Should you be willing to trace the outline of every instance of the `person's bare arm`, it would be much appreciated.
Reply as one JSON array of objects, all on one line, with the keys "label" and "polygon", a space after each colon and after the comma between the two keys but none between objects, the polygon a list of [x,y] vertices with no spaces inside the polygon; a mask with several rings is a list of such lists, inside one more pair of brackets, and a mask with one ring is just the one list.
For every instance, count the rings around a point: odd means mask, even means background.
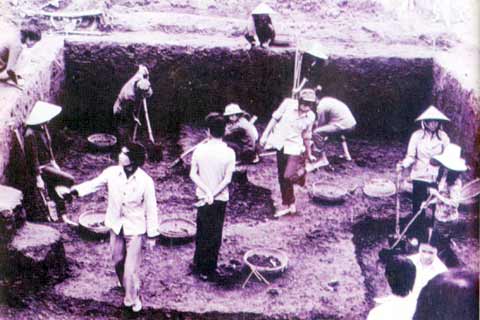
[{"label": "person's bare arm", "polygon": [[5,68],[0,74],[0,80],[7,80],[11,78],[9,72],[13,72],[16,74],[17,63],[20,55],[23,49],[21,43],[13,40],[8,43],[8,60]]}]

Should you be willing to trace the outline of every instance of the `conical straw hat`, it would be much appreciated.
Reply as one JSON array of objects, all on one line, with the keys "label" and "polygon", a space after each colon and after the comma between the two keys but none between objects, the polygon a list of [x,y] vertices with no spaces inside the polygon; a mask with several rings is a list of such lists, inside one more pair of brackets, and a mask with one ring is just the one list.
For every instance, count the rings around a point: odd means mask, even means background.
[{"label": "conical straw hat", "polygon": [[325,52],[325,50],[323,46],[318,43],[312,43],[305,51],[305,52],[317,58],[326,60],[328,59],[328,55]]},{"label": "conical straw hat", "polygon": [[262,3],[256,7],[252,12],[251,14],[253,15],[268,14],[274,14],[275,12],[271,7],[264,3]]},{"label": "conical straw hat", "polygon": [[53,104],[41,101],[37,101],[32,110],[26,121],[26,125],[37,125],[45,123],[49,121],[57,115],[62,111],[61,107]]},{"label": "conical straw hat", "polygon": [[420,115],[415,121],[428,120],[451,121],[450,120],[447,116],[446,116],[434,106],[429,106],[429,108]]}]

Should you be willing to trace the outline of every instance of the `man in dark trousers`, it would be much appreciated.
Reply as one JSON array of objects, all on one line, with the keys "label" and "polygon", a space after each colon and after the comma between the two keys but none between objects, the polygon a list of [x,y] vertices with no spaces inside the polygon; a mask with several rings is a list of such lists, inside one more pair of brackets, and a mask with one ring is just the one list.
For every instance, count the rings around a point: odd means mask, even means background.
[{"label": "man in dark trousers", "polygon": [[194,273],[199,275],[201,280],[216,280],[216,269],[221,242],[226,205],[229,198],[228,186],[231,181],[235,166],[235,152],[222,141],[226,124],[222,115],[213,112],[206,117],[207,133],[210,139],[205,143],[201,144],[194,152],[192,156],[190,177],[196,186],[196,195],[200,200],[197,204],[198,208],[197,217],[196,247],[194,256],[193,267]]}]

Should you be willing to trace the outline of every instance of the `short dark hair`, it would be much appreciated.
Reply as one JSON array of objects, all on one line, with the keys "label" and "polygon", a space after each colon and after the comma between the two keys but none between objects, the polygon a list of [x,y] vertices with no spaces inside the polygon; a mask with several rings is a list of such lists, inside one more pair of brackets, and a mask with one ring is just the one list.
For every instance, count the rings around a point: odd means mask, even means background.
[{"label": "short dark hair", "polygon": [[396,295],[403,297],[407,296],[413,288],[416,276],[416,268],[412,261],[408,258],[399,256],[395,256],[387,262],[385,270],[385,274],[390,287],[392,292]]},{"label": "short dark hair", "polygon": [[33,22],[29,22],[22,25],[20,30],[21,36],[21,43],[25,43],[27,38],[28,38],[35,41],[40,41],[42,36],[42,33],[40,28]]},{"label": "short dark hair", "polygon": [[206,125],[209,130],[211,135],[214,137],[219,138],[223,137],[225,130],[226,122],[224,118],[220,113],[214,112],[210,113],[206,116],[205,121]]},{"label": "short dark hair", "polygon": [[431,279],[421,291],[417,301],[416,309],[413,320],[425,320],[429,319],[444,320],[460,319],[465,320],[475,320],[479,319],[479,274],[465,270],[453,269],[446,272],[442,273]]},{"label": "short dark hair", "polygon": [[137,167],[140,167],[145,163],[146,155],[145,147],[142,144],[133,142],[128,142],[125,146],[128,150],[128,156],[133,165]]}]

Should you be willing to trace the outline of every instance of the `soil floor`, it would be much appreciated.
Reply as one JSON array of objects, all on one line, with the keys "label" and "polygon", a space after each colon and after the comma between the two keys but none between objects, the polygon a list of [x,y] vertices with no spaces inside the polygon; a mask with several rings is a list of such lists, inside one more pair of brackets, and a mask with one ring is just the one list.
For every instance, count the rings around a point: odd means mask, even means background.
[{"label": "soil floor", "polygon": [[[145,309],[139,317],[182,318],[211,319],[220,317],[249,319],[264,318],[335,319],[363,319],[371,306],[374,297],[388,294],[381,264],[377,264],[378,251],[386,245],[386,235],[394,230],[395,197],[381,198],[369,198],[361,191],[365,182],[373,178],[395,179],[394,164],[403,156],[405,146],[397,142],[352,140],[348,143],[354,161],[348,162],[339,157],[342,148],[339,143],[331,143],[327,148],[333,166],[310,173],[306,187],[296,189],[298,214],[277,219],[273,218],[274,206],[280,199],[274,157],[265,157],[259,164],[241,167],[246,171],[248,182],[238,173],[230,188],[231,196],[227,211],[220,260],[226,264],[233,259],[240,261],[247,250],[258,246],[284,250],[290,259],[287,271],[277,277],[270,277],[271,285],[266,285],[252,278],[243,289],[242,284],[249,272],[245,271],[230,285],[217,285],[200,281],[189,272],[189,265],[193,257],[194,243],[178,244],[159,240],[154,250],[145,252],[141,275],[143,282],[142,295]],[[108,241],[89,239],[77,229],[62,223],[50,224],[61,231],[70,267],[69,277],[63,281],[43,288],[39,292],[20,293],[12,289],[0,311],[5,319],[74,319],[131,317],[121,306],[122,297],[110,259]],[[175,137],[161,137],[161,143],[165,146],[164,161],[156,164],[146,163],[145,170],[155,179],[160,220],[178,216],[195,221],[194,187],[188,176],[188,169],[182,165],[171,169],[167,166],[179,154],[180,150]],[[92,178],[114,162],[108,154],[89,153],[84,137],[69,132],[66,136],[73,147],[60,163],[63,168],[74,175],[78,182]],[[474,230],[477,223],[471,211],[462,211],[456,251],[463,265],[469,269],[478,271],[478,240]],[[309,192],[315,182],[331,182],[340,184],[351,191],[343,204],[329,205],[312,201]],[[103,190],[95,194],[78,199],[69,205],[70,218],[76,221],[81,213],[88,211],[105,212],[107,191]],[[404,192],[401,197],[402,216],[409,212],[410,200]]]}]

